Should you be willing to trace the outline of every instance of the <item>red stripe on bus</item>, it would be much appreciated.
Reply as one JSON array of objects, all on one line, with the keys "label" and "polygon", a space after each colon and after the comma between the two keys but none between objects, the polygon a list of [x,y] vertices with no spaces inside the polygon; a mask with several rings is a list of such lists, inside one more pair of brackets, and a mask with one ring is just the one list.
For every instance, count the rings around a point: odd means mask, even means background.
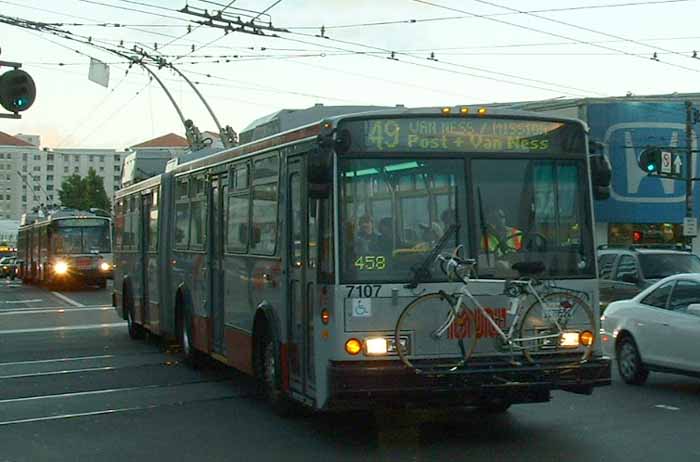
[{"label": "red stripe on bus", "polygon": [[230,365],[250,375],[254,375],[252,356],[252,345],[253,347],[252,336],[248,333],[244,332],[237,329],[225,328],[224,337],[226,348],[226,356]]},{"label": "red stripe on bus", "polygon": [[200,316],[194,315],[192,317],[192,337],[193,346],[197,349],[204,352],[210,352],[211,326],[211,319]]},{"label": "red stripe on bus", "polygon": [[287,344],[283,343],[280,346],[280,367],[282,378],[282,387],[283,391],[288,392],[289,390],[289,376],[288,353],[288,348]]}]

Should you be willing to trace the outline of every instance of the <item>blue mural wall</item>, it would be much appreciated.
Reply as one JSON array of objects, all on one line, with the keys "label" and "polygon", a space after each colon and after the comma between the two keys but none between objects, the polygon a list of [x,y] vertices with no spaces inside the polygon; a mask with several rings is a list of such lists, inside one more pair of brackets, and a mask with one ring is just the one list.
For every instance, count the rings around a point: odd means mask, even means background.
[{"label": "blue mural wall", "polygon": [[[592,139],[603,142],[605,146],[605,154],[611,162],[613,172],[610,200],[596,201],[595,210],[597,222],[622,223],[681,223],[685,214],[685,182],[649,176],[639,168],[637,160],[643,149],[650,145],[661,147],[673,153],[673,148],[686,150],[685,122],[686,112],[684,103],[615,102],[589,104],[587,110]],[[674,155],[672,169],[684,177],[687,171],[686,158],[685,154],[679,156]],[[694,159],[693,177],[698,177],[697,159]],[[697,184],[695,191],[695,217],[698,209]]]}]

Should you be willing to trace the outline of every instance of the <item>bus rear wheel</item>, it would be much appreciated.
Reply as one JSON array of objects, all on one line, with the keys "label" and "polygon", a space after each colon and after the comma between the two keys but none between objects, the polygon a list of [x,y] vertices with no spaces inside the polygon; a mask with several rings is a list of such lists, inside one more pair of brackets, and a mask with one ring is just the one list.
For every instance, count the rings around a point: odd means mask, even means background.
[{"label": "bus rear wheel", "polygon": [[197,368],[199,365],[201,357],[198,351],[194,348],[192,338],[192,328],[191,317],[187,315],[183,308],[178,309],[177,340],[184,356],[184,360],[186,364],[193,368]]},{"label": "bus rear wheel", "polygon": [[127,321],[128,333],[130,338],[136,340],[143,339],[145,335],[145,330],[141,325],[137,324],[134,318],[134,309],[133,304],[129,301],[124,304],[124,311],[126,315]]}]

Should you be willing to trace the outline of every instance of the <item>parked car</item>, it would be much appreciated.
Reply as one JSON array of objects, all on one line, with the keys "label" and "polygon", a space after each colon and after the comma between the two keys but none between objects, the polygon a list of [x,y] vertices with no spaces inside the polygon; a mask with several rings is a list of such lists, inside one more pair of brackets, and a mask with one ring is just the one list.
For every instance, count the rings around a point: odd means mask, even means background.
[{"label": "parked car", "polygon": [[8,277],[12,279],[16,278],[16,267],[17,269],[16,261],[16,257],[4,257],[0,259],[0,277]]},{"label": "parked car", "polygon": [[700,287],[700,274],[679,274],[662,279],[649,287],[630,300],[617,301],[610,304],[601,318],[601,336],[606,354],[615,355],[620,375],[626,383],[640,385],[646,381],[650,371],[668,372],[694,376],[700,376]]},{"label": "parked car", "polygon": [[685,251],[655,248],[641,248],[637,247],[615,248],[607,247],[598,250],[598,260],[601,309],[605,309],[609,303],[618,300],[631,299],[648,287],[660,280],[668,276],[681,273],[700,273],[700,257]]}]

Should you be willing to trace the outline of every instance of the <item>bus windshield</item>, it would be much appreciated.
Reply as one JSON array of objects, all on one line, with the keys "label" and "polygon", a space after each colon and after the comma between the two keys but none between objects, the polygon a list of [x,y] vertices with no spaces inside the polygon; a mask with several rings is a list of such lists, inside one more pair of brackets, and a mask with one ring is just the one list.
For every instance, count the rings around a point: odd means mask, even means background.
[{"label": "bus windshield", "polygon": [[83,219],[59,221],[53,230],[51,239],[53,244],[54,252],[58,254],[111,253],[110,226],[110,222],[107,220]]},{"label": "bus windshield", "polygon": [[[586,172],[584,161],[570,160],[496,158],[455,159],[449,158],[392,158],[341,158],[341,261],[343,282],[399,282],[413,280],[416,267],[420,266],[452,224],[459,226],[457,232],[450,235],[441,252],[450,252],[457,244],[464,244],[467,256],[477,259],[479,278],[517,278],[513,265],[519,262],[542,262],[545,267],[544,277],[594,277],[592,226],[587,201]],[[431,262],[421,281],[444,281],[446,276]],[[468,223],[467,216],[471,213],[474,223]]]},{"label": "bus windshield", "polygon": [[[454,249],[465,226],[466,218],[462,212],[465,193],[465,176],[464,161],[460,159],[415,159],[407,158],[363,159],[342,159],[341,164],[341,208],[342,238],[341,255],[343,279],[349,281],[405,281],[413,278],[412,268],[420,265],[452,224],[459,225],[460,232],[450,236],[443,251]],[[432,264],[429,268],[432,280],[444,280],[444,274]]]},{"label": "bus windshield", "polygon": [[480,277],[508,278],[518,276],[511,268],[514,263],[525,261],[544,263],[547,277],[588,277],[594,275],[593,256],[592,226],[586,200],[588,196],[584,161],[529,159],[489,159],[473,159],[471,166],[473,197],[472,205],[476,219],[476,233],[478,237],[478,268]]}]

